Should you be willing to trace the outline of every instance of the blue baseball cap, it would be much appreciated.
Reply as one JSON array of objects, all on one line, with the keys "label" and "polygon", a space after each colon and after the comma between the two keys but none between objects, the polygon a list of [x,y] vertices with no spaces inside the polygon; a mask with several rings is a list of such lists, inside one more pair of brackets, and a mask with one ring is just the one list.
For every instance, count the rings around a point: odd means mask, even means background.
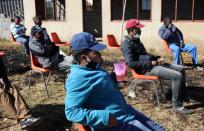
[{"label": "blue baseball cap", "polygon": [[96,41],[96,40],[93,35],[87,32],[83,32],[79,33],[73,36],[70,43],[71,43],[71,47],[72,51],[77,51],[85,49],[89,49],[95,51],[100,51],[105,49],[106,47],[106,45],[100,43]]}]

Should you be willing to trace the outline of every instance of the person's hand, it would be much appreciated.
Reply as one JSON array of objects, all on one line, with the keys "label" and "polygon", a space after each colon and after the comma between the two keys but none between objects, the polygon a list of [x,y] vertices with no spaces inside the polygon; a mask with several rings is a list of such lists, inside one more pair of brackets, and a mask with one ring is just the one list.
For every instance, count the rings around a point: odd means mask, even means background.
[{"label": "person's hand", "polygon": [[158,62],[156,61],[151,61],[152,66],[157,66],[158,64]]},{"label": "person's hand", "polygon": [[117,120],[114,116],[110,114],[109,117],[108,126],[110,127],[117,126],[118,125],[118,121]]},{"label": "person's hand", "polygon": [[157,62],[160,64],[164,64],[165,63],[165,59],[161,58],[159,58]]},{"label": "person's hand", "polygon": [[184,46],[184,42],[182,41],[180,41],[180,48],[183,48]]},{"label": "person's hand", "polygon": [[169,24],[168,27],[169,30],[170,28],[170,31],[173,26],[173,24]]}]

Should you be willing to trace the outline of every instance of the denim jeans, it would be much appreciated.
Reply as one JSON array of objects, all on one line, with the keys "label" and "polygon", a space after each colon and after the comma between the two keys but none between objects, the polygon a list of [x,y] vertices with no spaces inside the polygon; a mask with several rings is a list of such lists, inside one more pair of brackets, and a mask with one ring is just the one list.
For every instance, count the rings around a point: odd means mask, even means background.
[{"label": "denim jeans", "polygon": [[29,51],[29,39],[30,37],[25,35],[24,36],[20,36],[16,38],[16,42],[22,43],[24,46],[25,53],[28,55],[30,54]]},{"label": "denim jeans", "polygon": [[182,52],[186,52],[190,53],[190,54],[192,58],[192,63],[194,66],[198,64],[197,55],[197,47],[191,44],[184,44],[186,45],[182,48],[180,48],[180,47],[175,44],[177,43],[171,43],[169,46],[170,50],[171,48],[173,52],[174,59],[173,63],[175,64],[179,64],[180,62],[180,51]]},{"label": "denim jeans", "polygon": [[135,120],[131,121],[127,123],[121,123],[117,126],[112,127],[100,128],[98,129],[97,127],[96,129],[92,128],[91,127],[91,131],[165,131],[165,128],[159,124],[149,118],[142,113],[136,110],[131,106],[129,105],[130,108],[132,108],[133,112],[135,115]]},{"label": "denim jeans", "polygon": [[181,65],[176,65],[172,64],[167,67],[159,66],[152,67],[154,68],[149,72],[148,71],[145,75],[159,76],[161,79],[166,80],[171,80],[172,82],[172,105],[175,106],[182,106],[182,100],[184,96],[185,94],[186,96],[186,92],[185,75],[185,70],[183,66]]}]

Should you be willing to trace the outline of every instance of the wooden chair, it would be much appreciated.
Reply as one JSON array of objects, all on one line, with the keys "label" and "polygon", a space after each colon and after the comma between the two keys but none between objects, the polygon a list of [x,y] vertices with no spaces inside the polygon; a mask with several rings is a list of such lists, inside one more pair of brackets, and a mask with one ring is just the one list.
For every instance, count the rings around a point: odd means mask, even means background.
[{"label": "wooden chair", "polygon": [[[169,53],[172,57],[173,54],[173,52],[169,47],[167,41],[162,39],[162,44],[164,48],[163,57],[164,58],[167,60],[168,59],[168,55]],[[180,57],[181,63],[183,66],[184,63],[182,54],[180,51]]]},{"label": "wooden chair", "polygon": [[163,89],[161,81],[159,77],[157,76],[151,76],[141,75],[136,72],[132,69],[131,68],[131,72],[134,79],[129,87],[129,89],[131,89],[135,88],[138,83],[138,80],[146,81],[147,82],[151,82],[154,88],[157,100],[158,107],[159,105],[160,107],[159,95],[158,97],[158,92],[155,82],[158,81],[160,85],[162,93],[163,93]]},{"label": "wooden chair", "polygon": [[51,34],[52,42],[54,42],[56,46],[62,47],[60,46],[66,46],[71,45],[67,42],[62,42],[58,36],[59,35],[55,32],[52,32]]},{"label": "wooden chair", "polygon": [[[37,58],[36,57],[31,54],[33,53],[30,53],[31,65],[31,69],[33,69],[29,71],[29,89],[30,91],[30,87],[32,72],[36,72],[40,74],[42,79],[44,83],[44,88],[45,92],[49,98],[49,95],[47,87],[51,73],[51,70],[43,68],[42,68],[38,62]],[[45,80],[44,73],[48,73],[47,81],[46,78]]]}]

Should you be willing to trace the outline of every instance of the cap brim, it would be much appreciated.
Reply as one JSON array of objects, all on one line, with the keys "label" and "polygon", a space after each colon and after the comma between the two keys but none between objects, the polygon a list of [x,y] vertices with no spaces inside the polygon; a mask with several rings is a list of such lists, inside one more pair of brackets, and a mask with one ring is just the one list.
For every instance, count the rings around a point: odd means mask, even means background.
[{"label": "cap brim", "polygon": [[91,50],[97,51],[101,51],[105,49],[107,46],[104,44],[98,43],[98,42],[94,44],[90,49]]},{"label": "cap brim", "polygon": [[135,26],[137,28],[142,28],[146,25],[140,24]]}]

